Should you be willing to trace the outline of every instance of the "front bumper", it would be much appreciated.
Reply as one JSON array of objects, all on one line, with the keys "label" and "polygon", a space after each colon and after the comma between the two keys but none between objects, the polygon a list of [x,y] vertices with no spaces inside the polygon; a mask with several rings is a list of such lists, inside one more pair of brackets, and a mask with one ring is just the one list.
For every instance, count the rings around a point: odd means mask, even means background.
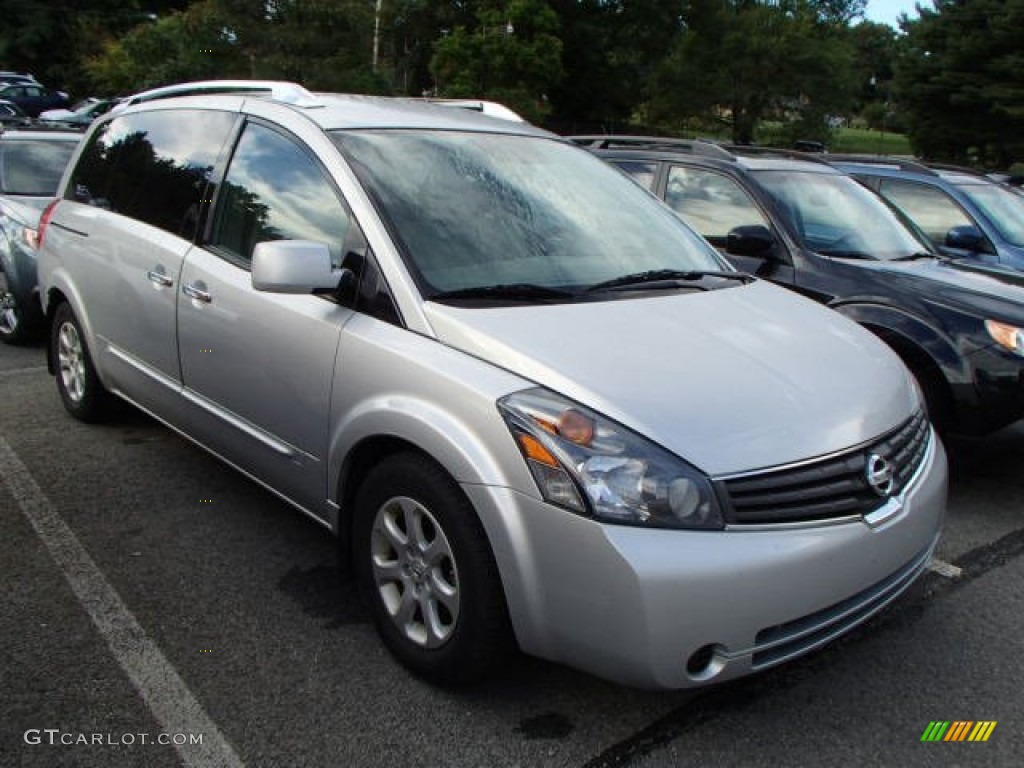
[{"label": "front bumper", "polygon": [[953,391],[959,403],[959,432],[966,434],[986,434],[1006,426],[1024,417],[1024,359],[995,345],[974,351],[969,358],[973,382],[961,386],[961,391]]},{"label": "front bumper", "polygon": [[654,688],[683,688],[730,679],[786,661],[818,647],[868,618],[898,596],[926,566],[938,540],[946,503],[947,460],[940,441],[933,435],[921,468],[899,499],[901,509],[873,527],[863,520],[829,524],[779,526],[754,530],[730,529],[712,532],[657,530],[603,524],[565,512],[511,490],[481,486],[465,486],[489,533],[502,577],[517,638],[523,650],[624,684]]}]

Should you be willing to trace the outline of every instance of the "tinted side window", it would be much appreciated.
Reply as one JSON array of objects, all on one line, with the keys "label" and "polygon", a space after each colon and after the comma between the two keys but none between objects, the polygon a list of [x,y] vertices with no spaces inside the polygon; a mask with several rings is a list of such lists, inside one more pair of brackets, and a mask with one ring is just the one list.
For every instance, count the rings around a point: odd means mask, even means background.
[{"label": "tinted side window", "polygon": [[941,190],[917,183],[891,179],[881,179],[879,192],[901,210],[937,245],[945,244],[946,234],[954,227],[974,224],[960,208],[954,200]]},{"label": "tinted side window", "polygon": [[653,191],[657,167],[656,163],[650,162],[631,160],[619,160],[612,162],[615,166],[632,178],[639,184],[646,189]]},{"label": "tinted side window", "polygon": [[260,242],[285,239],[310,240],[328,244],[334,265],[341,265],[351,217],[318,164],[298,143],[271,129],[254,123],[246,127],[231,160],[220,194],[211,243],[227,250],[244,261],[250,261],[253,247]]},{"label": "tinted side window", "polygon": [[729,231],[738,226],[759,225],[769,227],[769,223],[746,191],[733,179],[716,172],[678,166],[670,168],[666,193],[666,203],[700,234],[712,242],[724,244]]},{"label": "tinted side window", "polygon": [[77,201],[103,208],[141,221],[187,239],[194,238],[200,208],[207,193],[207,185],[218,156],[234,125],[235,115],[227,112],[188,110],[167,110],[115,118],[94,135],[75,168],[69,192]]}]

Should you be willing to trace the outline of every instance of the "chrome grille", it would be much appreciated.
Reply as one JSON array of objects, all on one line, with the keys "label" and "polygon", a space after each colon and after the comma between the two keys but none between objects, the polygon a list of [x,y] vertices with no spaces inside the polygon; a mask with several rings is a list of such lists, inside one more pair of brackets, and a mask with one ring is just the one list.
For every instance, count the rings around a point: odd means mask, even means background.
[{"label": "chrome grille", "polygon": [[865,470],[869,456],[876,454],[886,460],[892,469],[893,486],[888,496],[898,496],[916,472],[926,454],[930,429],[923,411],[918,411],[913,417],[890,433],[871,443],[844,454],[801,466],[716,481],[723,500],[727,522],[738,525],[758,525],[822,520],[869,514],[884,503],[884,499],[869,485]]}]

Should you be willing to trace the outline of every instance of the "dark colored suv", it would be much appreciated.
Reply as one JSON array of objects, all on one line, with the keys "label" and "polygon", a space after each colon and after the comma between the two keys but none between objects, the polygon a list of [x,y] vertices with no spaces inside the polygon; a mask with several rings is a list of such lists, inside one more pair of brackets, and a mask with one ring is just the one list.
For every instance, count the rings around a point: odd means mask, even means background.
[{"label": "dark colored suv", "polygon": [[947,432],[985,434],[1024,417],[1024,275],[973,268],[968,260],[953,260],[938,253],[918,228],[875,193],[822,160],[798,153],[649,137],[581,136],[572,140],[618,167],[659,197],[741,269],[773,281],[826,304],[875,332],[899,354],[918,380],[927,400],[933,421]]},{"label": "dark colored suv", "polygon": [[944,254],[954,258],[967,258],[987,265],[1024,271],[1024,198],[1007,187],[968,169],[930,166],[900,158],[851,155],[835,155],[828,158],[837,168],[853,176],[883,196],[912,220]]}]

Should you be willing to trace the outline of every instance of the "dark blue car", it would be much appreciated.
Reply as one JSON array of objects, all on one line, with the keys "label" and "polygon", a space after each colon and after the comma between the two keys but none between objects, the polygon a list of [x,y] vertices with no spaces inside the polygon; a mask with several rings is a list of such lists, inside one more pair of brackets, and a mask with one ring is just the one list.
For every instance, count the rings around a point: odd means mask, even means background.
[{"label": "dark blue car", "polygon": [[28,83],[14,83],[0,87],[0,99],[15,103],[30,117],[37,117],[44,110],[68,107],[69,103],[66,95],[60,92],[48,89],[38,84]]}]

